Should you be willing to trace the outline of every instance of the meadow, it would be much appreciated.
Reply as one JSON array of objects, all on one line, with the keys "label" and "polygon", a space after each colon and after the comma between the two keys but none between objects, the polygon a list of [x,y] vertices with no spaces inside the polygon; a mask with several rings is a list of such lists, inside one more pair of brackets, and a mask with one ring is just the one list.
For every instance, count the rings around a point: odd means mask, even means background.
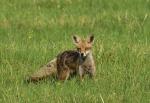
[{"label": "meadow", "polygon": [[[0,103],[73,103],[150,103],[150,0],[0,0]],[[85,37],[92,33],[95,37],[93,53],[96,63],[96,73],[95,80],[91,80],[86,76],[83,82],[79,81],[78,77],[72,78],[64,83],[62,83],[52,78],[47,79],[36,84],[32,83],[27,83],[24,81],[27,76],[38,70],[41,65],[45,64],[59,53],[65,50],[74,49],[71,37],[73,35],[78,35],[82,37]]]}]

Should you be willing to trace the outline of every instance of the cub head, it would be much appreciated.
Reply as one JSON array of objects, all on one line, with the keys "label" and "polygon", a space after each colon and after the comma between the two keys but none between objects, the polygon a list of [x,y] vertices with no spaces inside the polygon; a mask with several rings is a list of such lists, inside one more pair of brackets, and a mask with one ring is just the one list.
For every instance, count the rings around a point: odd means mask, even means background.
[{"label": "cub head", "polygon": [[92,46],[94,41],[94,36],[92,35],[88,36],[86,39],[82,39],[78,36],[75,35],[71,38],[73,38],[73,41],[77,49],[77,50],[80,54],[82,58],[84,58],[90,53],[91,53]]}]

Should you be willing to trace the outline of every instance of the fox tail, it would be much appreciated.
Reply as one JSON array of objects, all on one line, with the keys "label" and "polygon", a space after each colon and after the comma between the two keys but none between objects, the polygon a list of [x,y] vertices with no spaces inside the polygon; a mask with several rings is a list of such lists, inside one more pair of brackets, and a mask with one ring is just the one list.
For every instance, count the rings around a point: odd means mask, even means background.
[{"label": "fox tail", "polygon": [[37,71],[31,75],[27,78],[27,82],[37,82],[45,78],[52,76],[56,76],[57,75],[57,71],[56,58],[55,58],[49,62],[45,65],[43,66]]}]

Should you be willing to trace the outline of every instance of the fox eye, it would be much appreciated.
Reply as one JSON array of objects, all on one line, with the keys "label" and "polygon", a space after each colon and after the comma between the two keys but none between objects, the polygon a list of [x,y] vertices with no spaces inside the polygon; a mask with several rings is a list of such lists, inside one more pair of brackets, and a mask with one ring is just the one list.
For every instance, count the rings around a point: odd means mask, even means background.
[{"label": "fox eye", "polygon": [[78,51],[81,51],[81,48],[77,48]]},{"label": "fox eye", "polygon": [[92,48],[90,48],[85,48],[85,50],[88,50]]}]

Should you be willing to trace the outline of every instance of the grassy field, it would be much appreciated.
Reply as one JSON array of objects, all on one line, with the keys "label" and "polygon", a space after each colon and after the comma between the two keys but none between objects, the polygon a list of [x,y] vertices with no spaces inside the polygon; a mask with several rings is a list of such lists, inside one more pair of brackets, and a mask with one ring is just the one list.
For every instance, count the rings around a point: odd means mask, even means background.
[{"label": "grassy field", "polygon": [[[150,103],[150,0],[0,0],[0,103],[69,103],[73,102],[74,103]],[[92,32],[95,36],[95,40],[93,52],[96,63],[96,76],[94,81],[86,77],[84,82],[80,83],[77,77],[62,83],[53,79],[48,79],[37,84],[27,84],[24,80],[27,75],[29,75],[35,71],[42,65],[46,63],[53,58],[59,53],[65,50],[74,49],[74,46],[71,39],[72,34],[76,34],[85,37]]]}]

